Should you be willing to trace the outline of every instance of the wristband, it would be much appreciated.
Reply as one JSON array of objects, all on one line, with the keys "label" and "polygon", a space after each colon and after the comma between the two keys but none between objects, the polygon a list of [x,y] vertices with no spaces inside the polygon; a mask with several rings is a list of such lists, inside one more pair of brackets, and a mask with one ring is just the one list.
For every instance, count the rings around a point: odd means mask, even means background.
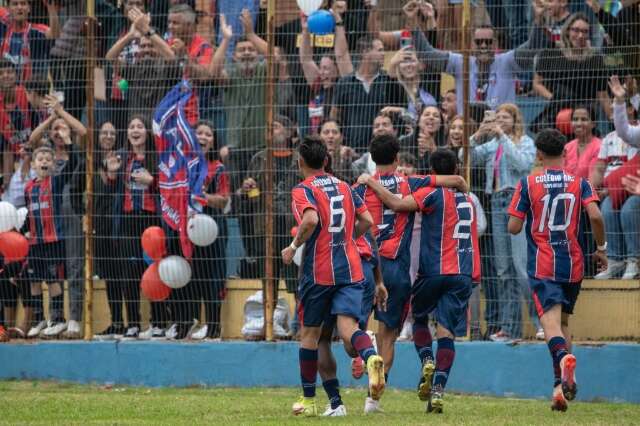
[{"label": "wristband", "polygon": [[601,246],[598,245],[597,248],[598,251],[606,251],[607,249],[608,244],[605,240],[605,243]]},{"label": "wristband", "polygon": [[295,240],[293,240],[290,245],[289,248],[290,248],[296,252],[299,247],[295,245]]},{"label": "wristband", "polygon": [[344,22],[342,21],[338,22],[337,23],[336,21],[335,26],[344,26]]}]

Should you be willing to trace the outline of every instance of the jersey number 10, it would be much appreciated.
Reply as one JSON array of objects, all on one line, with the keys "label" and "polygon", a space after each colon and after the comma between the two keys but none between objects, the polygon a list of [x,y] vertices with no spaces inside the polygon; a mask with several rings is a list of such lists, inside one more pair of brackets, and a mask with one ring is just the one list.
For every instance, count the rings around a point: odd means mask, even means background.
[{"label": "jersey number 10", "polygon": [[[561,193],[554,197],[549,212],[549,205],[551,198],[551,194],[548,194],[541,198],[544,204],[543,208],[542,215],[538,229],[540,233],[544,232],[545,226],[546,224],[550,231],[564,231],[570,226],[575,203],[575,195],[571,193]],[[560,202],[565,200],[569,200],[568,214],[564,214],[564,223],[555,223],[556,215],[559,201]]]}]

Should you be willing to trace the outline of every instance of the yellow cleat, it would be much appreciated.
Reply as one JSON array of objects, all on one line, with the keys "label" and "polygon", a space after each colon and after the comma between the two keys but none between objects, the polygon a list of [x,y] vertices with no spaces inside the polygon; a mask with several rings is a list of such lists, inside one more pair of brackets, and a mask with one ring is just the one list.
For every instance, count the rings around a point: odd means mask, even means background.
[{"label": "yellow cleat", "polygon": [[369,387],[370,395],[373,400],[379,400],[384,392],[385,385],[384,362],[381,356],[377,355],[371,355],[367,361],[367,371],[369,379]]},{"label": "yellow cleat", "polygon": [[318,416],[317,408],[315,398],[309,398],[301,397],[297,402],[293,404],[292,409],[293,414],[297,416],[299,415],[305,417],[313,417]]},{"label": "yellow cleat", "polygon": [[418,396],[421,401],[426,401],[430,399],[431,393],[433,376],[435,371],[435,365],[432,359],[427,358],[425,361],[422,368],[422,376],[418,386]]}]

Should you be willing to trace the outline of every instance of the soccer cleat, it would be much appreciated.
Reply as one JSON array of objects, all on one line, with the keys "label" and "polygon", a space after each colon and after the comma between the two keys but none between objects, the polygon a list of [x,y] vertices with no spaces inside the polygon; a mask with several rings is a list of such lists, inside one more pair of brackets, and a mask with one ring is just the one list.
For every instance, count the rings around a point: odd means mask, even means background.
[{"label": "soccer cleat", "polygon": [[367,371],[369,378],[369,387],[370,395],[373,400],[379,400],[384,392],[385,385],[384,362],[381,356],[377,355],[371,355],[367,361]]},{"label": "soccer cleat", "polygon": [[49,326],[49,322],[42,320],[36,325],[30,328],[30,329],[27,334],[27,338],[34,338],[38,337],[43,330]]},{"label": "soccer cleat", "polygon": [[335,408],[336,409],[331,408],[331,407],[330,403],[326,408],[325,412],[321,415],[324,417],[334,417],[345,416],[347,415],[347,411],[345,405],[342,404]]},{"label": "soccer cleat", "polygon": [[9,334],[5,328],[4,326],[0,325],[0,343],[5,342],[9,342],[10,340]]},{"label": "soccer cleat", "polygon": [[351,363],[351,367],[352,377],[355,379],[360,379],[364,374],[364,361],[358,355],[356,358],[352,358]]},{"label": "soccer cleat", "polygon": [[421,401],[427,401],[431,395],[433,375],[435,371],[435,364],[432,358],[426,358],[423,364],[422,368],[420,381],[418,385],[418,396]]},{"label": "soccer cleat", "polygon": [[371,397],[367,397],[365,400],[364,411],[365,414],[382,413],[384,413],[384,410],[382,409],[380,405],[380,401],[372,399]]},{"label": "soccer cleat", "polygon": [[629,259],[627,261],[625,270],[621,278],[623,280],[632,280],[636,278],[639,274],[640,272],[638,266],[638,261],[634,259]]},{"label": "soccer cleat", "polygon": [[301,397],[297,402],[293,404],[292,409],[293,414],[297,416],[300,415],[304,417],[314,417],[318,415],[317,410],[316,401],[315,403],[315,398],[309,398]]},{"label": "soccer cleat", "polygon": [[437,385],[433,387],[430,398],[427,404],[427,412],[429,413],[433,412],[434,413],[441,414],[443,411],[444,401],[444,390],[441,385]]},{"label": "soccer cleat", "polygon": [[551,408],[552,411],[559,411],[563,412],[567,411],[568,405],[563,392],[562,385],[558,385],[553,389]]},{"label": "soccer cleat", "polygon": [[577,386],[575,378],[575,371],[577,362],[575,356],[571,354],[569,354],[562,358],[560,365],[561,371],[562,389],[563,393],[566,400],[571,401],[575,399],[577,392]]}]

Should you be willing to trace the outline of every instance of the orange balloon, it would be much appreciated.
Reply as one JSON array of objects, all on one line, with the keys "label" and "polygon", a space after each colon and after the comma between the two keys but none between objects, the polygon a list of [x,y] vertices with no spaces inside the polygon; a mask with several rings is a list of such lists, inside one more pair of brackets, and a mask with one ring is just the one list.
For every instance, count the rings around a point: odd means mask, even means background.
[{"label": "orange balloon", "polygon": [[573,110],[570,108],[566,108],[559,111],[556,117],[556,127],[563,135],[567,136],[573,133],[572,124],[572,114]]},{"label": "orange balloon", "polygon": [[158,270],[158,263],[152,263],[144,273],[141,280],[141,290],[145,297],[152,301],[161,301],[167,299],[171,292],[171,288],[167,286],[161,281]]},{"label": "orange balloon", "polygon": [[17,262],[25,259],[29,250],[29,244],[26,238],[20,233],[13,231],[9,231],[0,234],[0,252],[4,258],[5,263]]},{"label": "orange balloon", "polygon": [[144,252],[152,259],[157,262],[163,258],[166,254],[166,236],[164,231],[161,227],[155,226],[150,226],[142,233],[141,241]]}]

